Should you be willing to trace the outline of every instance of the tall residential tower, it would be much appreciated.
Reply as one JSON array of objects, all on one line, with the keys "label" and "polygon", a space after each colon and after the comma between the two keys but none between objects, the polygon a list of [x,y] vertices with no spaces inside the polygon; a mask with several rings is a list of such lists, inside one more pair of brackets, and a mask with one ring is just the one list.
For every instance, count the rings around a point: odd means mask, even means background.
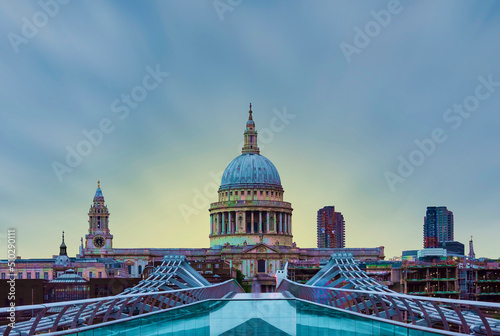
[{"label": "tall residential tower", "polygon": [[454,240],[454,225],[453,212],[448,210],[445,206],[435,207],[437,206],[427,207],[426,215],[424,218],[424,227],[423,231],[424,239],[423,238],[424,248],[436,248],[441,246],[443,242]]},{"label": "tall residential tower", "polygon": [[327,206],[318,210],[317,215],[317,248],[345,248],[345,224],[343,216],[340,212],[335,212],[335,206]]}]

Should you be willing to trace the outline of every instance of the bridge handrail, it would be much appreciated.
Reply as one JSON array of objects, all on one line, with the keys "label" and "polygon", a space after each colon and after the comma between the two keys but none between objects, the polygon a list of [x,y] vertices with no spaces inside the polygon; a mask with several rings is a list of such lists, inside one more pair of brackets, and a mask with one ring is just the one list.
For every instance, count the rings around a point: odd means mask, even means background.
[{"label": "bridge handrail", "polygon": [[[218,287],[231,282],[235,282],[237,283],[235,279],[231,279],[224,282],[208,286],[197,287],[157,292],[145,292],[129,294],[122,295],[120,294],[112,296],[103,297],[87,299],[79,300],[66,301],[50,303],[33,305],[29,305],[15,306],[16,311],[50,308],[64,306],[79,305],[87,303],[96,303],[102,301],[106,301],[120,299],[124,299],[150,295],[173,294],[171,293],[181,292],[189,290],[204,289]],[[10,312],[9,307],[0,307],[0,314]]]},{"label": "bridge handrail", "polygon": [[388,321],[397,321],[420,330],[423,322],[429,328],[436,330],[451,332],[457,334],[485,334],[489,336],[500,335],[500,321],[498,317],[500,310],[500,304],[496,303],[465,300],[459,300],[418,296],[397,293],[385,288],[370,290],[348,289],[300,284],[284,278],[276,290],[280,292],[287,291],[298,298],[317,303],[324,304],[340,309],[361,314],[372,317],[382,318]]},{"label": "bridge handrail", "polygon": [[392,297],[401,298],[424,301],[429,301],[450,303],[467,305],[480,306],[484,306],[492,308],[500,308],[500,303],[489,302],[481,301],[461,300],[431,297],[412,295],[394,292],[372,291],[338,288],[330,287],[312,286],[299,283],[292,281],[288,279],[283,279],[276,291],[279,291],[279,287],[281,287],[282,283],[286,281],[293,284],[303,287],[307,287],[313,289],[321,289],[333,291],[348,292],[360,293],[367,294],[381,294]]}]

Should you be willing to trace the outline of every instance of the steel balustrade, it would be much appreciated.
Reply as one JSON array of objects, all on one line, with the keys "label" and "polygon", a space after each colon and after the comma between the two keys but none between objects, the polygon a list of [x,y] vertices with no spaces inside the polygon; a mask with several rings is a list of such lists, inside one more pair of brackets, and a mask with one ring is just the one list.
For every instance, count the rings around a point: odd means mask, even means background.
[{"label": "steel balustrade", "polygon": [[[228,293],[241,293],[243,288],[233,279],[220,284],[201,287],[168,291],[130,294],[100,298],[38,305],[22,306],[16,307],[15,314],[17,322],[13,328],[3,326],[0,330],[5,335],[32,335],[42,333],[54,332],[58,330],[73,329],[78,327],[94,325],[138,315],[142,315],[179,306],[209,299],[217,299],[227,297]],[[0,318],[5,319],[9,314],[8,308],[0,308]]]},{"label": "steel balustrade", "polygon": [[360,268],[358,263],[349,252],[332,254],[326,265],[304,285],[280,277],[279,291],[288,292],[298,298],[330,306],[380,318],[411,324],[415,327],[421,327],[444,330],[456,333],[475,334],[500,335],[500,321],[491,317],[499,318],[500,314],[500,304],[471,301],[431,298],[405,295],[393,291],[371,278]]},{"label": "steel balustrade", "polygon": [[[0,332],[4,335],[31,335],[38,333],[54,332],[63,329],[72,329],[82,326],[89,326],[106,322],[154,312],[209,299],[222,298],[232,293],[244,292],[235,280],[229,280],[220,284],[212,285],[190,266],[185,256],[172,255],[164,257],[161,265],[155,268],[146,280],[142,280],[139,284],[116,296],[101,298],[37,305],[15,307],[15,323],[14,328],[7,326],[0,326]],[[0,308],[0,318],[8,323],[7,318],[10,313],[9,308]]]},{"label": "steel balustrade", "polygon": [[459,334],[471,334],[500,335],[500,320],[493,317],[500,317],[500,303],[495,303],[435,298],[406,295],[393,292],[377,292],[370,290],[360,290],[313,286],[301,284],[285,279],[280,283],[277,292],[288,292],[297,298],[369,316],[391,320],[411,325],[415,328],[425,330],[443,330]]}]

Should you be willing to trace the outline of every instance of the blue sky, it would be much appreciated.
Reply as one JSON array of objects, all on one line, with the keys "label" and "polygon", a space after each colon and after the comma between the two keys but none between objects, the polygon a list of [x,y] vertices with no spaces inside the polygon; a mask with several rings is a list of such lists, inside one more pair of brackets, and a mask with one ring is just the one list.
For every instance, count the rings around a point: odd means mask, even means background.
[{"label": "blue sky", "polygon": [[[287,200],[294,206],[294,239],[300,247],[315,247],[316,209],[334,204],[346,219],[346,246],[351,247],[385,246],[388,258],[422,246],[423,219],[427,205],[445,205],[455,213],[455,239],[466,244],[472,234],[478,256],[500,257],[498,245],[500,209],[499,148],[500,66],[500,5],[493,1],[370,1],[169,1],[129,2],[115,1],[85,2],[41,0],[0,2],[0,224],[4,241],[7,228],[17,228],[19,256],[44,258],[58,252],[61,230],[65,231],[69,254],[77,253],[79,242],[88,229],[87,213],[99,178],[111,213],[110,222],[115,247],[208,247],[209,203],[216,200],[216,177],[239,152],[249,103],[253,102],[254,118],[261,137],[261,153],[274,162],[280,173]],[[80,145],[86,155],[71,168],[66,161],[68,149],[76,151],[81,141],[87,141],[83,131],[91,132],[104,124],[106,129],[90,148]],[[427,147],[429,154],[413,153],[437,130],[441,140]],[[404,177],[397,172],[401,159],[418,163]],[[454,104],[467,105],[471,112],[460,112],[453,112]],[[346,57],[341,46],[350,45],[358,50]],[[127,95],[141,98],[128,106],[123,100]],[[69,169],[56,175],[54,161]],[[156,83],[150,72],[161,73]]]}]

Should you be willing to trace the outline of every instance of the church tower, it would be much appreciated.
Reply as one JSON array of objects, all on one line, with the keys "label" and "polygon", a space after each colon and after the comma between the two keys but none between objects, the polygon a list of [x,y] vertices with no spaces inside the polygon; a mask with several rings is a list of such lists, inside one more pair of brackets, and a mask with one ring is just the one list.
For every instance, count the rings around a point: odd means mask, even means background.
[{"label": "church tower", "polygon": [[109,226],[109,212],[107,207],[104,202],[104,198],[100,186],[100,181],[98,181],[97,189],[91,206],[88,214],[89,216],[89,232],[85,237],[86,241],[84,251],[84,255],[101,255],[109,253],[112,251],[112,241],[113,237],[110,233]]},{"label": "church tower", "polygon": [[54,267],[59,268],[62,270],[66,269],[70,264],[70,260],[67,254],[67,247],[64,240],[64,230],[62,233],[62,242],[60,246],[60,250],[59,254],[56,258],[55,262]]}]

